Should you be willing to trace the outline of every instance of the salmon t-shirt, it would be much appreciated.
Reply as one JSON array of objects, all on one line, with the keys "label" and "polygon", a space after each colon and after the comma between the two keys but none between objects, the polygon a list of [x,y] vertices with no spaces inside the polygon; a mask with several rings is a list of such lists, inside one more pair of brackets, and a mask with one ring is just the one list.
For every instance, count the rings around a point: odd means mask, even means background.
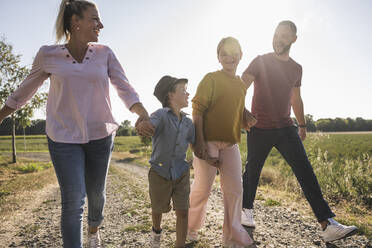
[{"label": "salmon t-shirt", "polygon": [[302,67],[291,58],[287,61],[283,61],[276,58],[274,53],[269,53],[264,55],[258,56],[253,60],[243,74],[249,74],[254,76],[254,92],[252,100],[252,112],[255,116],[257,120],[255,127],[265,129],[270,129],[287,127],[293,125],[293,122],[290,116],[291,114],[291,102],[292,88],[301,86],[302,71]]}]

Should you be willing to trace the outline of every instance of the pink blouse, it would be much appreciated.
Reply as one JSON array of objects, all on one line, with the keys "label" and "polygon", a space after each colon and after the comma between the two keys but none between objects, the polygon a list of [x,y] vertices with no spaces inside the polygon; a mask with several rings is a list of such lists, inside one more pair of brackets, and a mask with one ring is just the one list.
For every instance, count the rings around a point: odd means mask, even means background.
[{"label": "pink blouse", "polygon": [[124,71],[119,62],[110,48],[106,46],[97,44],[90,44],[82,63],[79,63],[73,58],[64,45],[42,46],[36,56],[30,73],[15,92],[6,100],[6,105],[14,109],[19,109],[28,102],[47,78],[50,77],[50,86],[46,112],[46,132],[49,138],[56,142],[71,143],[86,143],[90,141],[103,138],[113,133],[119,126],[112,114],[112,109],[109,94],[109,79],[117,91],[119,96],[128,109],[134,104],[139,102],[138,95],[129,83]]}]

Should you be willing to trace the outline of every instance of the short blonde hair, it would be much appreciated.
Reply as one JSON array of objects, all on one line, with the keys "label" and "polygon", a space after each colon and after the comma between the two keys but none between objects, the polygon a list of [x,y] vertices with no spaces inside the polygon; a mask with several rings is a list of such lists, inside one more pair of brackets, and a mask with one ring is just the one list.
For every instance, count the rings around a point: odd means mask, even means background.
[{"label": "short blonde hair", "polygon": [[239,49],[240,53],[242,54],[241,46],[240,45],[238,40],[232,37],[226,37],[222,39],[221,40],[217,47],[217,55],[219,54],[220,50],[226,46],[230,47],[230,49]]},{"label": "short blonde hair", "polygon": [[76,15],[83,19],[83,12],[89,7],[96,7],[96,5],[92,2],[85,0],[62,0],[61,4],[60,5],[59,11],[55,25],[56,35],[56,39],[57,43],[63,39],[64,38],[67,42],[70,38],[71,32],[71,16]]}]

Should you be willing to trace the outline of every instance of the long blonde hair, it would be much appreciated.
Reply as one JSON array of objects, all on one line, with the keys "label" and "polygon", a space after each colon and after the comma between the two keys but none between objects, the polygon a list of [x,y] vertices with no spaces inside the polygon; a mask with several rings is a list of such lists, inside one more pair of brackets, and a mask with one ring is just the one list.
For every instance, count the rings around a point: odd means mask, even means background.
[{"label": "long blonde hair", "polygon": [[83,18],[83,11],[84,11],[89,7],[96,7],[96,5],[92,2],[84,0],[62,0],[59,10],[55,25],[56,37],[56,41],[57,43],[64,39],[67,41],[69,41],[71,34],[71,18],[73,15],[77,15],[78,17]]}]

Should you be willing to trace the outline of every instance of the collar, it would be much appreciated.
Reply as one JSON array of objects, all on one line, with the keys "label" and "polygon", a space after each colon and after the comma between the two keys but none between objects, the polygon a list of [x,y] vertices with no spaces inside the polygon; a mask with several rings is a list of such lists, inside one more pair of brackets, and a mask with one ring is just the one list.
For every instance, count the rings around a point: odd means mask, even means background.
[{"label": "collar", "polygon": [[[164,107],[164,108],[166,111],[171,113],[171,114],[175,115],[175,114],[172,110],[172,109],[168,107]],[[188,115],[189,115],[189,114],[182,111],[180,111],[180,113],[182,117],[183,118]]]}]

